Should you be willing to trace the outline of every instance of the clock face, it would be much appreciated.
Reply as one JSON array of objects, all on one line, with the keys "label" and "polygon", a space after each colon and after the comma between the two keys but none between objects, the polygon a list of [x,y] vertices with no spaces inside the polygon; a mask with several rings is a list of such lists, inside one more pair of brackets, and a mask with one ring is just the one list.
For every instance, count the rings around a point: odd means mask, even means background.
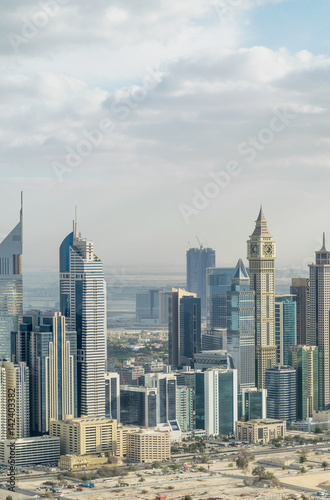
[{"label": "clock face", "polygon": [[258,246],[254,244],[250,246],[250,253],[253,257],[254,256],[258,254]]},{"label": "clock face", "polygon": [[273,251],[273,247],[272,244],[265,244],[263,248],[264,255],[269,256],[267,255],[272,255]]}]

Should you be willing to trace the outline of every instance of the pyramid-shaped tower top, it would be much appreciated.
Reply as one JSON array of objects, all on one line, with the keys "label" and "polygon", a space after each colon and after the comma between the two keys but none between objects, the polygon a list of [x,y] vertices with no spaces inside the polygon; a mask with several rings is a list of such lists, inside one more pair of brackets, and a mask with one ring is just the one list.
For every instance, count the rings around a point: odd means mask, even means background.
[{"label": "pyramid-shaped tower top", "polygon": [[258,217],[256,221],[256,226],[252,236],[258,236],[262,237],[263,236],[267,237],[271,237],[271,235],[268,230],[267,223],[267,222],[263,213],[262,207],[261,205],[260,210]]},{"label": "pyramid-shaped tower top", "polygon": [[242,260],[243,259],[239,259],[237,263],[236,267],[231,280],[233,285],[240,285],[249,284],[249,275],[246,269]]}]

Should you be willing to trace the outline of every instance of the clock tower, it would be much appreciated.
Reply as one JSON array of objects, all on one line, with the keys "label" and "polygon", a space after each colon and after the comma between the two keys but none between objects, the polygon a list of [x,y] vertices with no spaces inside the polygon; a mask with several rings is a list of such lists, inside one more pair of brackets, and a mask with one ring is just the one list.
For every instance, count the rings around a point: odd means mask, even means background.
[{"label": "clock tower", "polygon": [[256,363],[256,385],[259,389],[264,388],[265,369],[276,363],[275,328],[275,268],[274,263],[276,256],[276,243],[267,228],[267,222],[265,218],[261,207],[254,231],[247,243],[249,265],[250,285],[250,289],[255,291],[255,341]]}]

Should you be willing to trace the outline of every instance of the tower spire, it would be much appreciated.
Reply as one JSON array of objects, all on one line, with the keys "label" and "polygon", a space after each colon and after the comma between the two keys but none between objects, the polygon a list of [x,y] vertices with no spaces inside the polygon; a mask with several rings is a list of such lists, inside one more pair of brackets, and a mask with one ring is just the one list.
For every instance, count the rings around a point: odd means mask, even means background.
[{"label": "tower spire", "polygon": [[256,224],[255,229],[252,235],[253,236],[262,236],[271,237],[271,235],[269,232],[267,225],[267,221],[264,215],[263,210],[261,205],[258,217],[256,221]]},{"label": "tower spire", "polygon": [[75,212],[74,229],[74,241],[77,241],[79,239],[78,228],[78,221],[77,210],[77,206],[75,206]]}]

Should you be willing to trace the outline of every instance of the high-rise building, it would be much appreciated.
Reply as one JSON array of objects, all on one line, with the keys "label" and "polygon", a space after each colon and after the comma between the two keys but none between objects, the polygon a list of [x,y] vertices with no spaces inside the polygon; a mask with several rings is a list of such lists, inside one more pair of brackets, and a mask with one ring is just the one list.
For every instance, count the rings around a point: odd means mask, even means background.
[{"label": "high-rise building", "polygon": [[151,323],[158,324],[159,320],[159,290],[146,290],[137,292],[136,297],[136,321],[140,323]]},{"label": "high-rise building", "polygon": [[265,370],[265,387],[267,390],[267,418],[286,420],[288,422],[296,421],[296,370],[289,366],[279,365],[275,365]]},{"label": "high-rise building", "polygon": [[169,364],[174,366],[191,364],[195,353],[201,352],[201,299],[196,297],[196,294],[187,292],[185,290],[172,288],[172,297],[169,302]]},{"label": "high-rise building", "polygon": [[241,394],[239,396],[239,411],[238,416],[240,420],[247,421],[257,419],[265,419],[267,414],[267,390],[265,389],[258,390],[255,388],[247,388],[242,390]]},{"label": "high-rise building", "polygon": [[297,326],[297,345],[308,345],[307,337],[309,325],[309,292],[310,290],[309,279],[305,278],[292,278],[292,284],[291,282],[290,292],[293,296],[294,301],[296,302]]},{"label": "high-rise building", "polygon": [[275,295],[275,332],[276,354],[276,364],[281,364],[288,365],[289,347],[297,345],[296,322],[296,303],[292,295]]},{"label": "high-rise building", "polygon": [[266,220],[261,207],[256,223],[256,226],[254,231],[247,242],[250,280],[250,287],[255,293],[255,340],[256,362],[256,385],[259,389],[264,387],[265,369],[276,363],[276,356],[275,333],[275,270],[274,263],[276,256],[276,243],[268,230]]},{"label": "high-rise building", "polygon": [[177,381],[176,377],[172,374],[160,373],[151,373],[145,375],[145,386],[151,388],[157,388],[157,396],[158,404],[157,402],[158,412],[158,423],[166,423],[169,421],[176,421],[176,395]]},{"label": "high-rise building", "polygon": [[234,360],[238,373],[238,394],[244,388],[255,386],[255,294],[253,290],[250,290],[250,282],[248,273],[241,259],[240,258],[232,277],[232,282],[231,291],[227,291],[227,349],[228,353]]},{"label": "high-rise building", "polygon": [[106,361],[106,285],[104,277],[102,260],[95,254],[93,241],[83,240],[77,230],[77,223],[75,223],[73,232],[66,237],[60,246],[60,306],[62,315],[66,316],[68,330],[77,332],[77,377],[78,399],[78,416],[97,416],[101,417],[105,415],[105,401],[104,376]]},{"label": "high-rise building", "polygon": [[235,431],[235,423],[237,420],[237,369],[231,369],[223,370],[214,368],[201,372],[196,371],[195,407],[196,415],[196,429],[205,429],[206,436],[222,434],[232,435]]},{"label": "high-rise building", "polygon": [[172,292],[170,291],[160,290],[158,296],[159,318],[159,324],[162,325],[168,325],[169,311],[169,300],[170,300],[172,296]]},{"label": "high-rise building", "polygon": [[212,268],[207,270],[207,289],[206,293],[207,297],[207,330],[210,332],[217,329],[227,329],[227,291],[230,291],[232,283],[231,281],[235,268]]},{"label": "high-rise building", "polygon": [[120,423],[120,382],[118,373],[110,372],[105,372],[105,406],[106,404],[105,413],[105,418],[115,419]]},{"label": "high-rise building", "polygon": [[23,232],[23,210],[21,203],[20,217],[20,221],[8,235],[0,244],[0,359],[12,360],[12,354],[17,349],[17,345],[12,345],[12,333],[16,333],[14,339],[18,341],[17,333],[23,314],[23,278],[22,274]]},{"label": "high-rise building", "polygon": [[188,250],[186,255],[187,261],[186,269],[187,273],[187,291],[197,294],[197,297],[201,299],[202,314],[204,315],[206,311],[206,269],[215,267],[215,251],[210,248],[204,248],[201,244],[200,248],[191,248]]},{"label": "high-rise building", "polygon": [[59,420],[76,417],[77,411],[77,332],[67,331],[65,317],[58,312],[41,314],[39,310],[26,313],[20,326],[21,346],[25,346],[21,351],[21,356],[28,363],[30,374],[31,432],[35,434],[48,432],[50,419]]},{"label": "high-rise building", "polygon": [[157,414],[158,400],[157,388],[126,386],[128,385],[121,385],[120,392],[120,419],[123,424],[128,425],[134,425],[142,427],[156,427],[159,422],[159,419]]},{"label": "high-rise building", "polygon": [[310,265],[310,321],[308,337],[308,345],[317,346],[319,350],[319,409],[323,411],[330,402],[330,376],[329,365],[330,361],[329,352],[329,329],[330,299],[330,251],[326,249],[325,234],[323,236],[323,245],[321,249],[316,252],[316,263]]},{"label": "high-rise building", "polygon": [[319,374],[319,354],[318,347],[314,346],[299,345],[290,348],[288,362],[296,371],[296,414],[297,420],[305,420],[306,418],[313,417],[313,411],[317,411],[319,409],[318,402]]},{"label": "high-rise building", "polygon": [[176,393],[176,412],[177,420],[180,426],[181,432],[187,432],[192,431],[193,427],[193,392],[191,388],[182,386],[178,386]]},{"label": "high-rise building", "polygon": [[[29,369],[24,362],[15,363],[8,361],[0,361],[1,381],[5,386],[5,397],[1,404],[1,427],[5,424],[6,431],[1,429],[1,435],[3,439],[16,439],[30,437],[30,408],[29,385]],[[0,391],[3,395],[3,386]]]}]

